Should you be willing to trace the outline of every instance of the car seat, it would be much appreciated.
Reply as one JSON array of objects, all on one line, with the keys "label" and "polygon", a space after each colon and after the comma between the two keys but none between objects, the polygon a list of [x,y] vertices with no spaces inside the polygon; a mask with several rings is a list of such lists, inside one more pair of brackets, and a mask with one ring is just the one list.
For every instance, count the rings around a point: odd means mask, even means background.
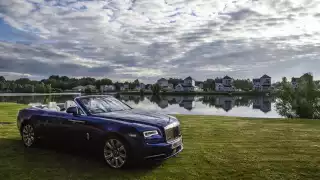
[{"label": "car seat", "polygon": [[60,111],[59,105],[58,107],[56,102],[49,102],[48,105],[48,109],[51,110],[56,111]]},{"label": "car seat", "polygon": [[73,101],[69,100],[65,102],[64,107],[65,111],[70,107],[77,107],[77,104]]}]

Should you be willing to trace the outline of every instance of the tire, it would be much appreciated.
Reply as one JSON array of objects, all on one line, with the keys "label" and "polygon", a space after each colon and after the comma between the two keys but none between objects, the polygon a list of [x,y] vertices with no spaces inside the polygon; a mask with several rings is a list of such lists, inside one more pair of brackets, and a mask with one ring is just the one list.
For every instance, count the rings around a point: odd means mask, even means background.
[{"label": "tire", "polygon": [[35,146],[37,142],[37,137],[34,126],[32,124],[28,123],[27,123],[23,125],[21,129],[21,135],[23,143],[25,147],[30,148]]},{"label": "tire", "polygon": [[123,140],[123,139],[116,136],[106,138],[103,144],[103,158],[105,163],[111,168],[116,169],[120,169],[126,167],[130,164],[131,160],[130,161],[131,157],[130,149],[127,142]]}]

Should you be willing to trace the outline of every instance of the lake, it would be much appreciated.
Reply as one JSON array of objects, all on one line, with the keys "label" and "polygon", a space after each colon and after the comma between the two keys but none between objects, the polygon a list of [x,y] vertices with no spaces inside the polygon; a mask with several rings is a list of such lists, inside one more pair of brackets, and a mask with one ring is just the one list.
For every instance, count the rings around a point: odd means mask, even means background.
[{"label": "lake", "polygon": [[[275,98],[271,97],[259,96],[210,96],[162,96],[158,97],[150,95],[141,96],[137,95],[112,95],[133,107],[150,111],[158,111],[169,114],[184,114],[207,115],[237,116],[244,117],[254,117],[277,118],[281,117],[276,111],[274,106],[275,102]],[[49,96],[39,95],[35,96],[31,95],[25,96],[18,95],[20,96],[0,96],[0,102],[13,102],[25,104],[34,103],[46,103],[49,101],[54,101],[58,103],[62,103],[73,98],[77,95],[53,95]]]}]

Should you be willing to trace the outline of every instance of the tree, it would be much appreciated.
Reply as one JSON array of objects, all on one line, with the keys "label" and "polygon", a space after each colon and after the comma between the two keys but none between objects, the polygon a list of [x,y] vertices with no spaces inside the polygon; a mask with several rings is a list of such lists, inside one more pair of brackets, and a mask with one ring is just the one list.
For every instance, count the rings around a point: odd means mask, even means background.
[{"label": "tree", "polygon": [[279,114],[286,117],[291,118],[299,118],[316,119],[320,119],[320,100],[318,91],[316,86],[313,80],[313,76],[308,72],[299,78],[298,83],[298,87],[294,88],[291,84],[285,77],[282,80],[279,87],[279,96],[276,102],[276,108]]},{"label": "tree", "polygon": [[0,76],[0,82],[5,82],[7,80],[2,76]]},{"label": "tree", "polygon": [[233,83],[235,88],[238,89],[245,90],[243,91],[248,91],[252,89],[253,87],[253,86],[250,80],[248,79],[235,79]]},{"label": "tree", "polygon": [[159,95],[161,87],[160,89],[160,86],[157,84],[155,84],[151,86],[152,93],[155,95]]}]

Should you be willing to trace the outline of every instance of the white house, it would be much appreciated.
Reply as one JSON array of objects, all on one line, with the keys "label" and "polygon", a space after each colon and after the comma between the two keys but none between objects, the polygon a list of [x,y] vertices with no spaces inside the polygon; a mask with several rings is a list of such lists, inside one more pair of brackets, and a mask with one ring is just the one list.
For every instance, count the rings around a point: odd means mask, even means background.
[{"label": "white house", "polygon": [[168,80],[164,79],[166,78],[162,78],[158,80],[157,83],[161,88],[167,88],[168,86]]},{"label": "white house", "polygon": [[120,88],[121,91],[125,91],[129,90],[129,85],[130,84],[127,83],[123,84]]},{"label": "white house", "polygon": [[93,85],[88,85],[84,86],[77,86],[71,89],[74,91],[82,92],[86,90],[87,89],[96,90],[96,87]]},{"label": "white house", "polygon": [[215,79],[215,90],[218,91],[226,91],[228,92],[235,91],[235,87],[233,85],[233,79],[231,77],[227,76],[226,75],[223,79],[219,78]]},{"label": "white house", "polygon": [[175,88],[175,91],[179,92],[183,91],[190,92],[194,91],[198,89],[195,85],[195,80],[193,78],[189,76],[190,77],[185,78],[183,82],[183,83],[178,84]]},{"label": "white house", "polygon": [[265,74],[266,75],[261,76],[263,77],[253,79],[252,84],[253,82],[253,90],[260,91],[270,91],[271,89],[271,77]]},{"label": "white house", "polygon": [[102,92],[107,91],[115,91],[116,89],[115,85],[102,85],[100,88]]}]

